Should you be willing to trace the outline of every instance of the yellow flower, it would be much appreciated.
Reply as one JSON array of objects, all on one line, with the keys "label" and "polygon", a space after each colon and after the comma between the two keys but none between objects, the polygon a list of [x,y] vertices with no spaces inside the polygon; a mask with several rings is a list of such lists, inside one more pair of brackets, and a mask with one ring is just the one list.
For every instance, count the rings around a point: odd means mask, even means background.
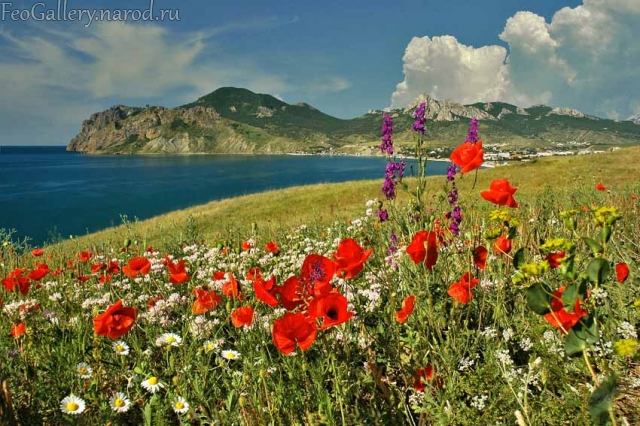
[{"label": "yellow flower", "polygon": [[526,278],[530,278],[535,276],[539,276],[548,270],[550,266],[546,260],[538,263],[531,263],[525,264],[520,267],[520,271]]},{"label": "yellow flower", "polygon": [[637,308],[640,308],[640,299],[638,299],[634,302],[633,306]]},{"label": "yellow flower", "polygon": [[617,208],[610,206],[605,206],[593,209],[594,217],[594,223],[598,226],[612,225],[618,220],[622,218]]},{"label": "yellow flower", "polygon": [[630,356],[634,354],[638,347],[638,341],[634,339],[624,339],[618,341],[614,343],[614,349],[618,355],[623,356]]},{"label": "yellow flower", "polygon": [[502,222],[508,221],[510,217],[508,211],[503,209],[498,209],[491,211],[489,214],[489,219],[493,221]]}]

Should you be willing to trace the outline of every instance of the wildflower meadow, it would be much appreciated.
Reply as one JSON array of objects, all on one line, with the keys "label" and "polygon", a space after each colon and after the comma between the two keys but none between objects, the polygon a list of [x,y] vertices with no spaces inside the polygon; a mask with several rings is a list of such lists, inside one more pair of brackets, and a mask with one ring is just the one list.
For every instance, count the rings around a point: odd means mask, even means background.
[{"label": "wildflower meadow", "polygon": [[[499,178],[470,192],[459,191],[459,181],[475,181],[484,156],[478,120],[471,120],[467,137],[451,154],[451,165],[437,192],[428,187],[425,104],[415,108],[415,169],[393,155],[393,117],[383,115],[381,150],[388,158],[379,198],[363,202],[361,216],[327,225],[313,222],[276,234],[254,227],[251,233],[210,240],[198,238],[176,247],[157,249],[136,238],[114,246],[96,245],[71,251],[54,246],[35,248],[13,240],[8,232],[0,234],[0,377],[2,384],[0,419],[7,425],[100,425],[330,425],[391,424],[424,425],[489,425],[640,424],[640,381],[638,263],[640,257],[637,186],[608,188],[606,180],[564,192],[555,187],[523,200],[509,179]],[[396,199],[399,192],[408,193],[407,202]]]}]

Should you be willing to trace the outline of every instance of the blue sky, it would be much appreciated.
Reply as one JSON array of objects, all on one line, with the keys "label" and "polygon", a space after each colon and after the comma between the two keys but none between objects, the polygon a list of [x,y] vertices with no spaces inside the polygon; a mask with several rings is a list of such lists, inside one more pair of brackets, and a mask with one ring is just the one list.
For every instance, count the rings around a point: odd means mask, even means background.
[{"label": "blue sky", "polygon": [[[12,21],[9,14],[12,10],[30,10],[39,0],[21,0],[4,7],[0,29],[0,89],[4,101],[0,107],[1,144],[66,144],[89,115],[117,103],[132,105],[158,104],[172,106],[187,103],[222,86],[233,85],[279,96],[288,102],[306,101],[325,112],[345,119],[358,116],[373,108],[403,107],[422,93],[465,103],[501,100],[524,106],[541,103],[578,109],[599,116],[622,119],[640,111],[640,85],[634,84],[640,69],[640,49],[635,42],[640,36],[640,3],[636,0],[574,0],[376,1],[196,1],[154,0],[153,10],[178,9],[180,21],[148,22],[88,22]],[[67,9],[149,9],[151,0],[81,2],[67,0]],[[57,9],[57,1],[49,1],[36,10]]]}]

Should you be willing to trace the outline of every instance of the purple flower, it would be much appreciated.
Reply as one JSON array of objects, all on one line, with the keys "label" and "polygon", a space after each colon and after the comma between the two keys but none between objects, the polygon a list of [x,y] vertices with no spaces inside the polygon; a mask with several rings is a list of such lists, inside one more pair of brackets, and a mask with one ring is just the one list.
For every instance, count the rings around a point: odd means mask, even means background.
[{"label": "purple flower", "polygon": [[380,222],[384,222],[388,220],[388,211],[385,209],[381,209],[377,211],[377,215],[380,221]]},{"label": "purple flower", "polygon": [[397,186],[399,179],[403,178],[406,165],[406,161],[398,162],[394,162],[392,161],[387,164],[385,172],[385,179],[383,184],[382,191],[385,196],[388,200],[392,200],[396,198],[395,187]]},{"label": "purple flower", "polygon": [[478,119],[475,118],[471,119],[470,124],[468,131],[468,135],[466,141],[470,142],[474,144],[479,141],[478,140]]},{"label": "purple flower", "polygon": [[447,180],[450,182],[454,181],[456,173],[456,167],[454,163],[451,163],[448,168],[447,171]]},{"label": "purple flower", "polygon": [[424,134],[425,130],[425,125],[426,119],[425,117],[426,103],[422,102],[415,111],[413,116],[415,119],[413,126],[413,130],[422,134]]},{"label": "purple flower", "polygon": [[393,119],[386,113],[383,114],[382,135],[382,142],[379,147],[382,152],[388,155],[393,155],[393,143],[391,137],[393,130]]}]

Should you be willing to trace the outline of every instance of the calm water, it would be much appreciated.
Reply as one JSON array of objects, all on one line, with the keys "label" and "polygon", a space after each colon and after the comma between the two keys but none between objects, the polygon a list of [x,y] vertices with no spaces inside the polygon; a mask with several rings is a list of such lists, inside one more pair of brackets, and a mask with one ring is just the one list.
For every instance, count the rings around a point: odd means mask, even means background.
[{"label": "calm water", "polygon": [[[49,239],[51,232],[65,236],[83,234],[121,223],[120,214],[142,219],[214,200],[273,189],[306,184],[380,178],[384,175],[385,160],[380,158],[309,156],[238,156],[216,155],[178,156],[89,156],[73,153],[66,153],[64,147],[2,147],[0,153],[0,228],[17,229],[19,236],[30,236],[37,245]],[[447,162],[432,162],[429,166],[429,174],[446,174]]]}]

